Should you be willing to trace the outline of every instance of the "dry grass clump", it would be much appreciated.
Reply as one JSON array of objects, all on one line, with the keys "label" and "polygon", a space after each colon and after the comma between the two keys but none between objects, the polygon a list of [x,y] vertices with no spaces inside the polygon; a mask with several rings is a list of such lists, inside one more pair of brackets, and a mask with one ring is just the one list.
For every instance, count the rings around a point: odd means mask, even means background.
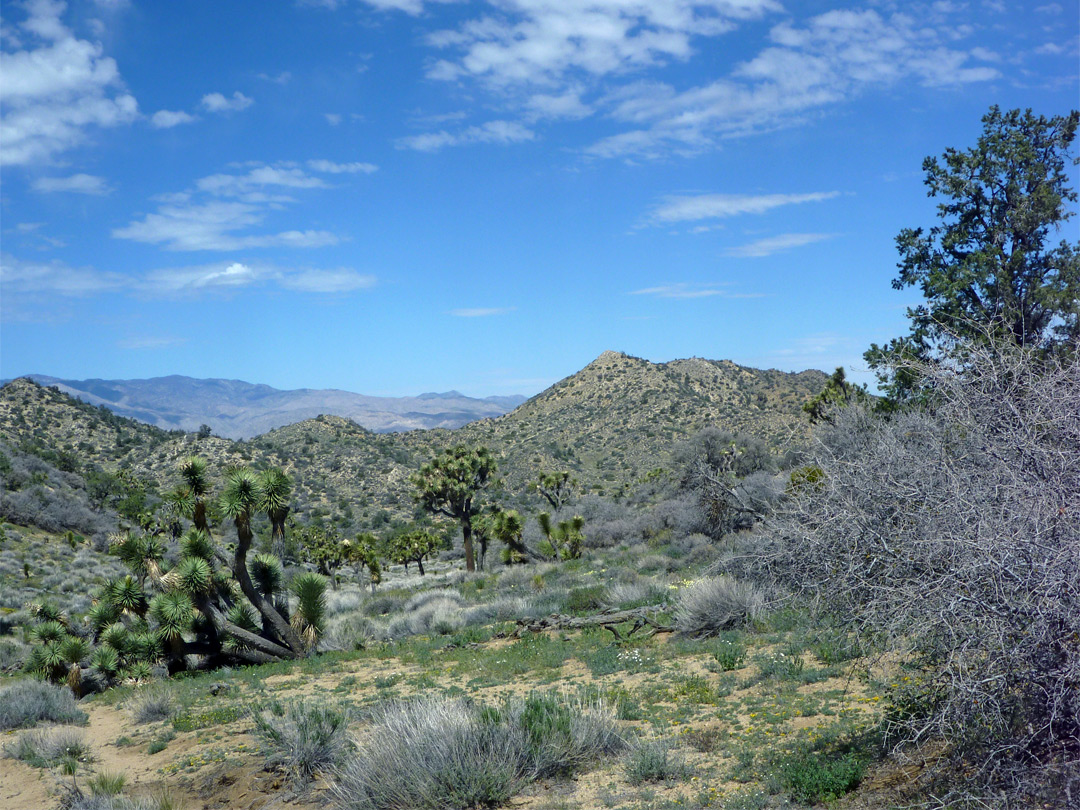
[{"label": "dry grass clump", "polygon": [[438,810],[503,804],[529,780],[560,774],[568,774],[601,757],[622,750],[625,744],[617,731],[613,712],[601,704],[567,700],[551,695],[534,695],[500,709],[482,708],[458,699],[427,698],[411,702],[387,704],[377,712],[364,737],[356,742],[357,752],[334,771],[333,805],[340,810]]},{"label": "dry grass clump", "polygon": [[702,579],[678,593],[674,622],[679,632],[690,637],[701,638],[718,635],[722,632],[747,625],[759,616],[765,608],[765,598],[762,591],[751,583],[741,582],[730,576],[719,576]]},{"label": "dry grass clump", "polygon": [[265,741],[269,749],[267,761],[269,765],[280,768],[292,779],[306,783],[316,774],[336,765],[351,746],[347,731],[350,720],[349,712],[320,704],[298,701],[285,707],[275,706],[254,715],[255,733]]},{"label": "dry grass clump", "polygon": [[125,706],[131,713],[136,723],[141,725],[166,720],[172,717],[176,708],[176,703],[173,690],[164,684],[152,684],[138,689],[126,702]]},{"label": "dry grass clump", "polygon": [[41,722],[84,724],[87,720],[87,714],[79,709],[70,689],[42,681],[26,679],[0,689],[0,731],[34,726]]}]

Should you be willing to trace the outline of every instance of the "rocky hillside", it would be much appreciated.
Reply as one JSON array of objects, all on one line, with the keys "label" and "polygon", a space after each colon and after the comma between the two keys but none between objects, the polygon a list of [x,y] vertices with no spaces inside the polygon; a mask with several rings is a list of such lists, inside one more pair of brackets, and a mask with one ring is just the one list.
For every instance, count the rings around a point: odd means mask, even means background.
[{"label": "rocky hillside", "polygon": [[539,470],[571,469],[587,491],[614,496],[641,479],[649,471],[669,464],[672,449],[700,429],[709,425],[757,434],[779,449],[806,435],[807,425],[800,405],[820,390],[826,378],[822,372],[785,373],[744,368],[727,361],[691,359],[659,364],[607,351],[588,366],[500,417],[478,421],[457,429],[377,434],[339,416],[321,416],[271,431],[245,442],[162,430],[112,414],[21,378],[0,389],[0,434],[13,446],[61,461],[61,468],[75,470],[94,463],[108,470],[126,468],[164,490],[175,483],[178,460],[193,453],[206,456],[215,470],[236,463],[282,466],[296,480],[298,512],[348,513],[350,523],[376,525],[390,517],[407,517],[414,512],[408,476],[440,449],[456,443],[485,444],[497,455],[509,497],[520,492]]},{"label": "rocky hillside", "polygon": [[195,431],[205,423],[218,435],[241,440],[324,414],[343,416],[377,432],[438,428],[455,428],[478,419],[502,415],[525,400],[523,396],[472,398],[455,391],[423,394],[413,397],[375,397],[334,389],[308,389],[284,390],[237,380],[199,379],[178,375],[136,380],[68,380],[40,375],[29,376],[37,383],[57,389],[94,406],[104,406],[115,413],[167,429]]}]

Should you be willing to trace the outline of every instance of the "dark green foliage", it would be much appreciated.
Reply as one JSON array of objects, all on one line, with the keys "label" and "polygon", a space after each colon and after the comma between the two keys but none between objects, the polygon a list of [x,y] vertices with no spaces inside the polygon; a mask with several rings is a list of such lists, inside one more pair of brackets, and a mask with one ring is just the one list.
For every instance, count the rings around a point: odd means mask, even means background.
[{"label": "dark green foliage", "polygon": [[853,753],[840,754],[827,752],[799,751],[781,759],[776,766],[776,771],[783,788],[797,801],[808,804],[816,804],[837,799],[857,787],[865,772],[867,763]]},{"label": "dark green foliage", "polygon": [[1076,192],[1068,184],[1068,167],[1080,113],[1048,118],[1019,110],[1003,112],[995,105],[983,118],[983,131],[975,148],[964,151],[948,148],[940,161],[930,156],[922,163],[929,196],[945,198],[938,208],[939,224],[924,232],[922,228],[904,229],[897,237],[900,273],[893,283],[895,289],[918,286],[927,302],[907,310],[912,332],[883,346],[872,345],[865,355],[894,402],[901,402],[916,395],[909,361],[935,358],[940,345],[966,341],[982,342],[994,335],[1019,346],[1052,351],[1074,351],[1080,332],[1080,251],[1076,242],[1052,243],[1057,231],[1074,213],[1068,204],[1077,202]]},{"label": "dark green foliage", "polygon": [[829,413],[832,409],[846,406],[855,403],[866,403],[869,399],[865,384],[861,387],[847,382],[844,367],[837,368],[827,382],[821,392],[803,405],[803,411],[807,413],[812,424],[829,418]]}]

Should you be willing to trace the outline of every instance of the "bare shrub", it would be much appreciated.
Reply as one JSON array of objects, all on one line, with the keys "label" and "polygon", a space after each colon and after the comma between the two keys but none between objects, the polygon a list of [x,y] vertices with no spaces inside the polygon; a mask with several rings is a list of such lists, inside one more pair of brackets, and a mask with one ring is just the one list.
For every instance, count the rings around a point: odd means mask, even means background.
[{"label": "bare shrub", "polygon": [[765,599],[761,590],[755,585],[737,580],[730,575],[702,579],[678,593],[674,622],[680,633],[691,637],[704,638],[747,624],[759,615],[765,607]]},{"label": "bare shrub", "polygon": [[73,723],[82,724],[88,719],[86,713],[79,709],[70,689],[42,681],[27,679],[15,683],[0,690],[0,731],[18,728],[31,727],[41,722]]},{"label": "bare shrub", "polygon": [[801,480],[771,526],[776,542],[769,553],[770,570],[785,586],[818,599],[833,616],[864,633],[890,639],[914,666],[895,691],[889,730],[895,742],[917,744],[940,738],[949,742],[953,764],[966,764],[949,772],[938,798],[943,805],[979,794],[981,801],[1010,806],[1019,800],[1064,801],[1067,783],[1080,781],[1080,531],[1080,364],[1041,359],[1029,352],[990,341],[963,348],[962,364],[915,368],[927,386],[932,407],[882,420],[855,406],[833,413],[814,462],[821,473]]}]

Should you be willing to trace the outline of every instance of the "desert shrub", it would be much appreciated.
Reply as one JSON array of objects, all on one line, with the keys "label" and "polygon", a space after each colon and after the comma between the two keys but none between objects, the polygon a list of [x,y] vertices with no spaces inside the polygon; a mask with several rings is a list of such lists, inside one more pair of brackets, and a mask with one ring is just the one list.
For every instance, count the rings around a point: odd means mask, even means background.
[{"label": "desert shrub", "polygon": [[730,576],[720,576],[703,579],[678,592],[674,621],[676,627],[681,634],[699,638],[709,637],[748,624],[763,612],[765,604],[763,593],[757,586],[747,582],[741,582]]},{"label": "desert shrub", "polygon": [[0,731],[33,726],[40,722],[48,722],[82,724],[87,721],[87,714],[79,709],[70,689],[42,681],[26,679],[0,689]]},{"label": "desert shrub", "polygon": [[429,699],[414,702],[389,704],[377,711],[366,735],[357,744],[357,752],[335,770],[331,793],[334,806],[346,810],[416,810],[495,805],[506,801],[524,782],[518,743],[514,738],[515,730],[505,724],[490,721],[462,701]]},{"label": "desert shrub", "polygon": [[83,731],[64,727],[49,729],[36,729],[23,732],[12,741],[5,744],[4,749],[6,756],[26,762],[36,767],[51,767],[66,759],[79,760],[89,756],[90,748]]},{"label": "desert shrub", "polygon": [[350,651],[364,649],[371,640],[376,637],[377,629],[372,619],[358,613],[354,613],[332,617],[326,631],[320,639],[319,646],[319,651],[328,651],[333,650]]},{"label": "desert shrub", "polygon": [[135,722],[140,725],[170,719],[176,710],[176,702],[172,689],[163,684],[152,684],[138,689],[126,702],[126,707],[131,713]]},{"label": "desert shrub", "polygon": [[672,744],[663,740],[651,740],[637,743],[631,750],[625,764],[625,773],[630,784],[635,786],[650,782],[685,780],[689,775],[689,769],[684,759],[672,751]]},{"label": "desert shrub", "polygon": [[324,705],[301,702],[290,703],[287,707],[275,706],[254,715],[255,731],[269,749],[267,764],[281,768],[290,778],[303,782],[309,781],[315,774],[326,770],[338,763],[351,746],[347,732],[350,717],[348,712]]},{"label": "desert shrub", "polygon": [[465,600],[461,593],[455,590],[446,588],[440,588],[420,592],[411,597],[404,605],[404,612],[416,612],[426,607],[433,602],[438,602],[455,606],[461,606],[465,604]]},{"label": "desert shrub", "polygon": [[573,773],[605,756],[620,752],[626,744],[617,729],[614,710],[600,699],[591,701],[561,697],[551,693],[545,694],[533,693],[523,701],[512,704],[507,711],[510,723],[520,729],[524,736],[524,759],[529,773],[540,778]]},{"label": "desert shrub", "polygon": [[389,703],[376,711],[367,733],[357,743],[357,751],[335,770],[331,790],[334,806],[343,810],[414,810],[492,806],[504,803],[529,780],[556,773],[568,773],[603,755],[620,751],[623,743],[616,730],[613,713],[601,702],[570,701],[551,696],[533,696],[498,709],[484,708],[458,700],[429,698],[405,703]]},{"label": "desert shrub", "polygon": [[989,340],[960,347],[960,363],[909,368],[927,391],[927,406],[883,419],[854,406],[832,414],[813,463],[823,471],[817,484],[796,489],[772,525],[775,546],[756,560],[791,590],[815,597],[842,628],[855,630],[864,638],[891,640],[913,666],[909,675],[898,679],[887,732],[897,744],[937,738],[948,741],[952,764],[964,765],[947,773],[941,802],[959,802],[963,796],[996,794],[995,803],[1059,799],[1080,755],[1080,574],[1075,550],[1080,546],[1080,360],[1064,362]]}]

